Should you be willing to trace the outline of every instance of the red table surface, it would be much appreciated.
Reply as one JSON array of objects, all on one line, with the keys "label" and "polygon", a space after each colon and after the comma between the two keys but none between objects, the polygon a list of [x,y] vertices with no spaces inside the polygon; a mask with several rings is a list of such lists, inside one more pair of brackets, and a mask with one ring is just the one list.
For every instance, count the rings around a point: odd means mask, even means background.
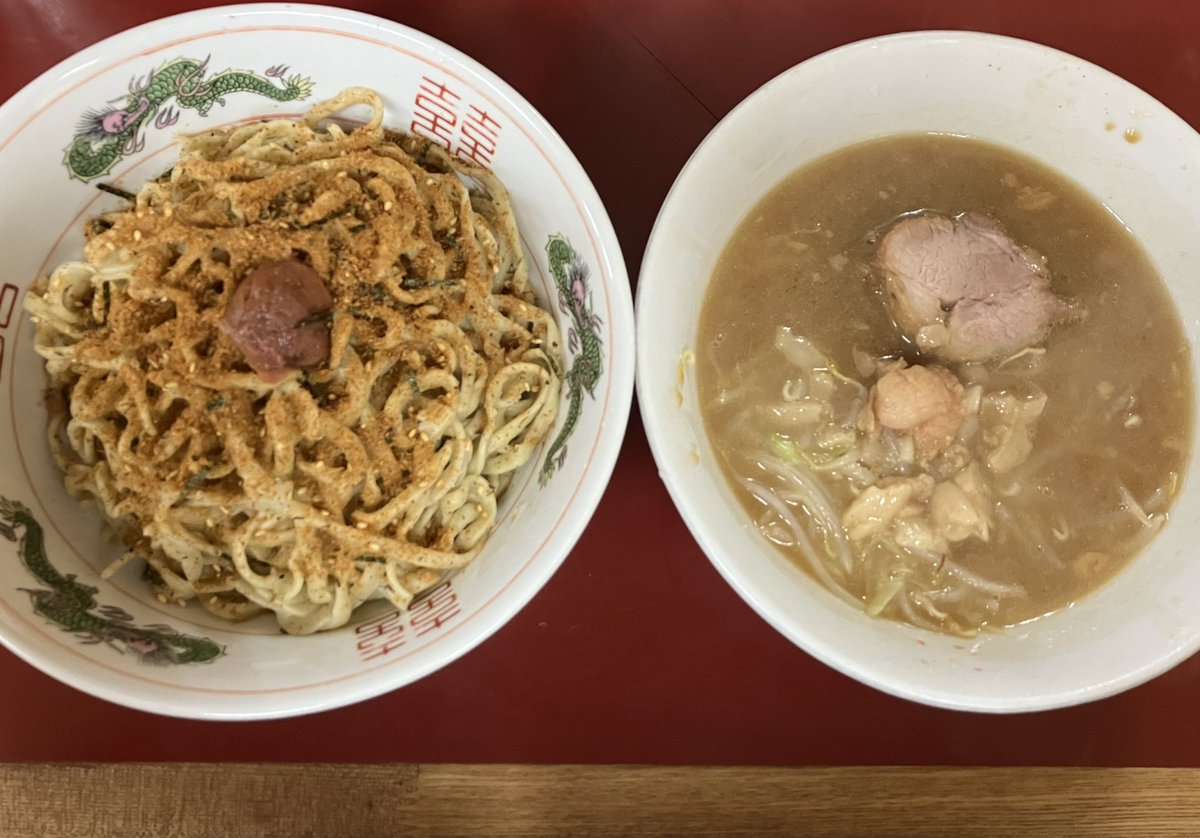
[{"label": "red table surface", "polygon": [[[937,710],[887,696],[821,665],[770,628],[719,578],[678,516],[657,473],[635,408],[611,484],[588,530],[558,573],[517,617],[469,655],[417,683],[361,704],[313,716],[271,722],[225,723],[183,721],[126,710],[66,687],[0,650],[0,760],[176,760],[806,764],[1032,764],[1200,766],[1200,655],[1136,690],[1101,702],[1047,713],[1000,717]],[[753,2],[441,1],[421,3],[356,2],[347,5],[415,27],[462,50],[504,77],[556,127],[588,171],[611,215],[634,283],[654,216],[680,167],[718,119],[763,82],[810,56],[860,38],[915,29],[975,29],[1040,41],[1088,59],[1127,78],[1200,127],[1200,3],[1115,0],[757,0]],[[0,100],[72,52],[129,26],[208,4],[186,0],[144,3],[85,0],[0,0]]]}]

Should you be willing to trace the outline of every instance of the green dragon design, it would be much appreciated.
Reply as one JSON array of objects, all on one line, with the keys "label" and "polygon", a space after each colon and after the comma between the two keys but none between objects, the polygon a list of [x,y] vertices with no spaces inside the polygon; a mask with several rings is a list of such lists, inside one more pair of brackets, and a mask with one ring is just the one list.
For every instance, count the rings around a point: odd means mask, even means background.
[{"label": "green dragon design", "polygon": [[564,379],[569,403],[565,421],[546,454],[539,476],[539,484],[545,486],[558,468],[563,466],[567,452],[567,441],[573,433],[582,411],[584,390],[592,399],[603,372],[602,344],[599,335],[602,322],[592,309],[591,293],[588,285],[589,269],[563,235],[552,235],[546,246],[550,270],[557,288],[559,309],[572,320],[568,330],[568,348],[574,356]]},{"label": "green dragon design", "polygon": [[[252,92],[279,101],[304,100],[310,93],[314,84],[306,77],[294,75],[284,79],[288,66],[276,65],[267,69],[263,78],[250,71],[227,69],[205,79],[209,60],[207,56],[203,61],[187,58],[176,58],[151,71],[147,76],[131,80],[128,95],[112,101],[124,100],[124,106],[89,110],[82,116],[72,141],[65,151],[64,163],[71,177],[85,182],[109,173],[120,158],[143,150],[145,141],[144,129],[150,124],[161,130],[178,122],[180,112],[175,108],[196,110],[201,117],[206,116],[214,105],[225,105],[225,96],[236,92]],[[283,79],[282,87],[274,83],[272,79]],[[172,98],[175,105],[166,105]]]},{"label": "green dragon design", "polygon": [[[144,662],[156,664],[179,664],[211,661],[223,655],[225,650],[211,639],[186,635],[167,625],[134,626],[132,616],[117,606],[98,604],[94,596],[99,589],[78,582],[73,574],[61,575],[46,557],[42,528],[25,504],[0,496],[0,535],[10,541],[17,541],[21,561],[33,576],[48,588],[23,590],[31,596],[34,612],[89,644],[105,643],[121,652],[132,651]],[[24,531],[19,537],[18,528]]]}]

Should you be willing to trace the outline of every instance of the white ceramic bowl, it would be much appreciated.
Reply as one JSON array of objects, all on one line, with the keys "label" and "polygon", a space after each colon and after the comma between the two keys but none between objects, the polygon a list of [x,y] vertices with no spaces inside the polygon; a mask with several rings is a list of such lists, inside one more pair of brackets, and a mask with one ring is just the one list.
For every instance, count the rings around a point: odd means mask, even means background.
[{"label": "white ceramic bowl", "polygon": [[[1200,136],[1159,102],[1103,69],[1043,46],[997,36],[929,31],[868,40],[822,54],[778,76],[745,100],[716,127],[689,160],[663,205],[645,255],[638,288],[638,401],[659,471],[691,531],[716,567],[745,600],[779,631],[823,662],[865,683],[909,699],[946,707],[996,712],[1028,711],[1081,703],[1122,691],[1161,673],[1200,649],[1200,485],[1194,450],[1190,471],[1168,526],[1150,548],[1100,591],[1049,617],[968,642],[870,618],[829,594],[758,536],[720,474],[697,407],[694,375],[686,374],[679,403],[676,374],[681,353],[693,346],[704,290],[722,247],[749,210],[785,176],[817,157],[855,142],[893,133],[938,132],[968,135],[1019,149],[1071,177],[1113,210],[1144,245],[1173,294],[1194,348],[1200,333],[1200,258]],[[1136,145],[1123,139],[1127,128],[1141,133]]]},{"label": "white ceramic bowl", "polygon": [[[379,694],[416,680],[470,650],[512,617],[544,584],[572,548],[599,501],[618,454],[632,396],[634,363],[632,307],[624,262],[605,210],[579,163],[545,120],[507,84],[468,57],[430,37],[385,20],[332,8],[268,4],[211,9],[153,22],[100,42],[46,72],[0,107],[0,246],[5,262],[0,295],[0,496],[27,506],[45,539],[45,554],[55,569],[97,589],[95,605],[58,624],[34,612],[32,591],[49,589],[18,560],[18,538],[28,550],[29,522],[0,519],[0,641],[25,660],[68,684],[114,702],[158,713],[216,720],[275,717],[327,709]],[[173,163],[177,134],[273,115],[297,115],[320,100],[354,84],[376,87],[383,95],[389,127],[432,133],[459,152],[491,166],[510,189],[539,301],[554,311],[564,335],[575,323],[559,302],[545,247],[551,235],[563,234],[590,270],[591,324],[603,351],[603,372],[571,435],[566,455],[543,489],[535,477],[546,451],[519,474],[501,506],[502,521],[477,560],[407,612],[369,606],[343,629],[308,637],[281,636],[271,617],[231,626],[196,608],[165,607],[154,600],[132,566],[107,582],[97,576],[118,551],[102,538],[100,516],[84,510],[66,494],[46,444],[42,368],[19,300],[29,282],[59,261],[80,255],[83,218],[117,202],[93,187],[99,179],[132,190]],[[149,666],[134,648],[107,640],[101,620],[125,620],[209,638],[225,649],[213,662]],[[106,161],[83,160],[71,171],[63,158],[84,114],[109,108],[128,111],[107,122],[141,118],[102,176]],[[203,86],[182,101],[176,88],[146,88],[151,79],[167,79],[180,58],[204,64],[184,85],[201,85],[232,69],[222,82],[236,89],[218,96]],[[312,82],[302,98],[296,75]]]}]

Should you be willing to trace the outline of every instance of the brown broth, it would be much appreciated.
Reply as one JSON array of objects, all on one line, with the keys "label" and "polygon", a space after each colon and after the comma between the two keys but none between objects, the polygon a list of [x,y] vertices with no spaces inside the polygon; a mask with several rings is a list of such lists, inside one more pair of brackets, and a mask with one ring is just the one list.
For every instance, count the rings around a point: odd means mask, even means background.
[{"label": "brown broth", "polygon": [[[1028,597],[1001,605],[965,602],[958,626],[1010,625],[1062,608],[1110,579],[1147,541],[1145,528],[1119,495],[1119,482],[1152,513],[1165,516],[1181,484],[1192,433],[1191,358],[1182,322],[1163,284],[1139,244],[1107,208],[1065,177],[1021,154],[976,140],[944,135],[902,135],[844,148],[795,172],[771,192],[744,219],[722,253],[707,292],[699,324],[696,350],[699,397],[708,433],[732,487],[751,516],[763,508],[737,481],[754,471],[756,436],[745,420],[752,406],[776,399],[790,371],[771,345],[778,327],[787,326],[810,339],[847,374],[855,378],[854,348],[875,356],[902,353],[911,361],[921,361],[888,317],[874,264],[877,234],[902,214],[921,210],[980,213],[999,221],[1014,240],[1046,257],[1055,293],[1078,301],[1090,314],[1084,322],[1057,326],[1045,342],[1045,356],[1012,361],[998,376],[1024,376],[1049,395],[1029,460],[1012,474],[989,477],[1002,516],[1022,523],[1007,525],[999,521],[989,541],[970,539],[954,545],[954,561],[974,573],[1028,590]],[[843,487],[827,486],[843,506],[853,498]],[[1092,551],[1111,556],[1100,564],[1079,558]],[[862,601],[866,592],[850,583],[848,593]],[[933,568],[925,584],[943,585]],[[997,381],[996,361],[983,365]]]}]

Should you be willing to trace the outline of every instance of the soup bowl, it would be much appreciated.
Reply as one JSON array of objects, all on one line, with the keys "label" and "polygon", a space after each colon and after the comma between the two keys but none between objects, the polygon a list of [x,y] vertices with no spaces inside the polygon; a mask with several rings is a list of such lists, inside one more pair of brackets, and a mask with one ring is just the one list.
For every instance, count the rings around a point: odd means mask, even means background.
[{"label": "soup bowl", "polygon": [[1167,525],[1154,541],[1103,587],[1049,616],[964,639],[870,617],[822,587],[761,536],[727,483],[705,429],[691,361],[705,288],[725,244],[750,209],[790,173],[844,146],[891,134],[938,133],[972,137],[1021,152],[1064,174],[1109,208],[1140,242],[1173,297],[1193,351],[1200,333],[1200,300],[1194,244],[1200,234],[1200,136],[1155,99],[1099,67],[1053,49],[1005,37],[963,32],[921,32],[867,40],[814,57],[771,80],[736,107],[705,139],[680,173],[658,216],[642,265],[637,296],[639,358],[636,384],[643,420],[662,479],[697,541],[726,581],[772,626],[817,659],[868,685],[911,700],[943,707],[990,712],[1033,711],[1090,701],[1128,689],[1169,669],[1200,648],[1200,521],[1191,513],[1200,503],[1193,444],[1186,476]]},{"label": "soup bowl", "polygon": [[[242,719],[286,716],[336,707],[401,687],[455,660],[491,635],[534,596],[568,554],[599,502],[616,459],[632,398],[634,372],[632,302],[617,239],[597,194],[568,147],[533,107],[496,75],[456,50],[424,34],[379,18],[321,6],[261,5],[222,7],[155,21],[100,42],[46,72],[0,107],[0,174],[6,223],[0,233],[6,267],[0,286],[0,641],[14,653],[57,679],[95,696],[145,711],[204,719]],[[365,603],[342,628],[307,636],[283,636],[272,614],[235,624],[214,617],[194,604],[184,607],[159,602],[132,563],[107,579],[100,574],[123,550],[105,533],[100,514],[68,496],[46,440],[45,375],[21,301],[28,284],[65,259],[80,259],[85,218],[122,205],[118,197],[96,190],[97,182],[131,191],[174,164],[179,135],[276,117],[299,117],[314,103],[360,84],[376,87],[384,102],[384,126],[425,135],[461,157],[491,168],[510,191],[535,297],[558,321],[567,369],[584,362],[590,374],[564,386],[556,425],[512,481],[497,510],[498,524],[475,560],[400,611],[381,600]],[[581,289],[573,287],[572,260],[589,268]]]}]

